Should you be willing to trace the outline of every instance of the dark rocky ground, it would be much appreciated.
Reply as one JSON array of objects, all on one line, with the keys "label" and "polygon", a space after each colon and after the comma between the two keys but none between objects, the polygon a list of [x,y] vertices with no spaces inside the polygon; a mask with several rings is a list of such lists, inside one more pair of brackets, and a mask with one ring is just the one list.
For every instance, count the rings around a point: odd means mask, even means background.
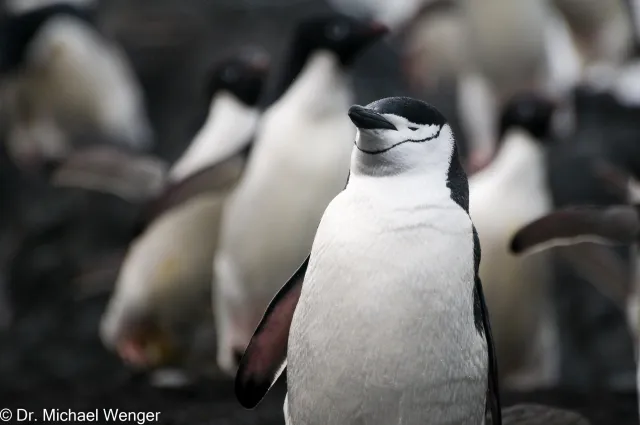
[{"label": "dark rocky ground", "polygon": [[[278,385],[255,411],[247,412],[234,399],[230,382],[201,382],[183,391],[151,389],[146,378],[129,371],[112,355],[104,350],[97,336],[98,322],[107,298],[107,294],[79,300],[72,280],[84,263],[127,246],[128,227],[133,223],[137,208],[110,196],[51,188],[40,178],[19,173],[4,156],[0,156],[0,262],[11,265],[4,274],[12,316],[10,325],[0,331],[0,407],[23,408],[39,413],[42,408],[70,409],[77,411],[112,407],[136,412],[160,411],[160,424],[282,424],[283,384]],[[125,45],[144,86],[150,115],[157,133],[159,155],[172,161],[180,154],[202,120],[205,104],[198,92],[204,84],[208,66],[218,58],[247,43],[259,43],[279,57],[285,45],[283,41],[297,17],[327,9],[320,1],[288,1],[140,0],[111,0],[101,4],[104,27]],[[505,394],[505,405],[526,401],[576,409],[591,419],[593,424],[615,425],[637,424],[636,394],[580,394],[573,392],[554,390],[528,394]],[[362,58],[356,69],[358,102],[365,103],[380,97],[409,93],[399,75],[396,55],[392,40],[373,49]],[[448,115],[453,115],[453,104],[438,94],[430,99]],[[12,261],[8,261],[15,234],[25,236]]]}]

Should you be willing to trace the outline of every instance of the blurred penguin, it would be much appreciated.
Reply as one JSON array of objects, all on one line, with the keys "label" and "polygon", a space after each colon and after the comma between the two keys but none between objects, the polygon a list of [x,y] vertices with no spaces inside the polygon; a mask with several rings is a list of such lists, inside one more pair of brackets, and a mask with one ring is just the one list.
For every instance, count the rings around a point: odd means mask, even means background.
[{"label": "blurred penguin", "polygon": [[482,248],[482,260],[480,264],[480,274],[485,290],[500,366],[501,377],[508,387],[521,389],[552,384],[556,374],[557,362],[553,350],[556,344],[553,317],[548,301],[546,284],[551,277],[548,255],[542,254],[523,259],[512,255],[508,250],[509,238],[520,226],[550,211],[551,201],[546,182],[545,144],[549,142],[554,103],[540,95],[520,94],[511,99],[503,110],[500,125],[500,145],[495,159],[489,166],[470,178],[470,214],[476,226]]},{"label": "blurred penguin", "polygon": [[539,91],[543,86],[546,68],[545,21],[548,15],[548,9],[545,3],[538,0],[487,0],[480,2],[473,0],[460,0],[461,16],[465,23],[469,66],[461,76],[458,93],[460,113],[470,145],[470,171],[473,172],[487,165],[494,155],[497,136],[499,112],[507,100],[520,91]]},{"label": "blurred penguin", "polygon": [[98,29],[94,20],[94,9],[63,2],[54,3],[5,16],[0,24],[0,86],[2,93],[2,105],[10,152],[18,163],[25,166],[36,165],[42,162],[59,160],[67,155],[82,134],[98,134],[109,140],[138,149],[148,149],[152,142],[152,132],[145,109],[142,91],[125,54],[117,45],[103,36]]},{"label": "blurred penguin", "polygon": [[513,95],[522,91],[544,91],[559,97],[575,84],[579,75],[579,60],[568,31],[561,17],[544,2],[533,0],[490,0],[483,2],[467,0],[439,0],[425,4],[407,26],[407,39],[403,58],[405,72],[414,86],[430,91],[438,89],[443,83],[456,85],[458,110],[465,135],[469,138],[470,154],[467,169],[472,174],[487,165],[494,155],[498,126],[498,113]]},{"label": "blurred penguin", "polygon": [[[113,294],[102,320],[101,335],[106,346],[113,349],[126,361],[136,367],[153,368],[174,363],[191,367],[212,367],[210,357],[215,355],[215,331],[212,320],[211,301],[212,258],[216,249],[219,219],[224,201],[241,174],[260,115],[257,105],[268,71],[268,56],[262,51],[253,50],[222,62],[217,66],[207,93],[211,100],[208,118],[187,149],[167,173],[159,170],[160,162],[152,158],[136,157],[104,148],[79,152],[55,173],[54,182],[59,185],[107,191],[132,201],[136,196],[148,199],[139,236],[132,243],[123,261]],[[210,353],[194,352],[193,347],[202,327],[209,327]],[[157,184],[163,177],[165,184]],[[215,368],[204,372],[215,373]]]},{"label": "blurred penguin", "polygon": [[360,52],[387,32],[387,28],[377,22],[357,20],[340,14],[309,18],[299,23],[293,36],[291,49],[285,59],[281,96],[265,113],[256,136],[256,145],[248,164],[247,170],[224,210],[218,250],[214,260],[215,280],[214,307],[218,332],[218,363],[222,370],[233,376],[237,364],[268,304],[281,285],[300,264],[310,248],[324,209],[344,185],[348,172],[355,131],[347,115],[353,96],[348,70]]},{"label": "blurred penguin", "polygon": [[584,68],[596,65],[620,66],[626,59],[630,52],[633,40],[631,22],[624,0],[552,0],[552,4],[559,10],[571,30],[571,35],[580,54]]},{"label": "blurred penguin", "polygon": [[463,21],[460,15],[459,0],[440,0],[434,1],[423,7],[411,22],[407,29],[403,55],[403,65],[404,71],[412,85],[416,88],[434,89],[448,83],[454,83],[458,76],[467,65],[466,38]]},{"label": "blurred penguin", "polygon": [[[579,275],[592,284],[617,305],[625,316],[634,341],[635,356],[637,366],[639,351],[638,347],[640,327],[640,258],[638,248],[640,240],[640,184],[621,170],[607,162],[599,161],[593,163],[597,173],[606,180],[618,195],[627,199],[629,204],[625,205],[599,206],[578,206],[559,209],[527,224],[515,233],[510,245],[512,251],[517,255],[537,253],[552,248],[560,252],[562,258],[572,265]],[[627,263],[606,245],[632,246],[632,259],[630,269]],[[640,374],[636,368],[636,385],[640,384]]]}]

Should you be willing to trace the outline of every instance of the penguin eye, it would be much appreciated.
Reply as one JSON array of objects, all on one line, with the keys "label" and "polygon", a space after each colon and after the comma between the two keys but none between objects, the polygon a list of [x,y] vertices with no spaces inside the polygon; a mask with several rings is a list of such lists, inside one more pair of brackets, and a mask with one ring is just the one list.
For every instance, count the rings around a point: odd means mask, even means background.
[{"label": "penguin eye", "polygon": [[340,40],[345,38],[348,32],[348,26],[343,23],[336,23],[328,27],[326,33],[327,37],[335,41]]}]

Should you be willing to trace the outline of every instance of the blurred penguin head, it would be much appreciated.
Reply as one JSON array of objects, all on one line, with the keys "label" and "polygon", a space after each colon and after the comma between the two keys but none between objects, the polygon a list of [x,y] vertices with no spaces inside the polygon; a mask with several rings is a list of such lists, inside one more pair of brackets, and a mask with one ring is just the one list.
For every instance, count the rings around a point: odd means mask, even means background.
[{"label": "blurred penguin head", "polygon": [[343,65],[348,65],[356,58],[358,53],[388,32],[388,28],[379,22],[360,20],[337,13],[331,15],[311,18],[304,20],[298,25],[295,36],[296,48],[299,49],[300,57],[305,59],[314,52],[320,50],[327,50],[335,53]]},{"label": "blurred penguin head", "polygon": [[516,129],[524,130],[534,138],[540,141],[545,141],[551,134],[553,116],[556,109],[556,103],[553,101],[541,95],[533,93],[522,93],[511,98],[506,104],[502,111],[500,119],[499,136],[501,141],[509,130]]},{"label": "blurred penguin head", "polygon": [[256,106],[262,92],[263,87],[268,75],[270,67],[270,57],[265,51],[256,48],[252,48],[228,59],[224,60],[216,66],[207,89],[207,93],[209,100],[213,99],[215,95],[221,91],[226,91],[232,94],[247,106]]}]

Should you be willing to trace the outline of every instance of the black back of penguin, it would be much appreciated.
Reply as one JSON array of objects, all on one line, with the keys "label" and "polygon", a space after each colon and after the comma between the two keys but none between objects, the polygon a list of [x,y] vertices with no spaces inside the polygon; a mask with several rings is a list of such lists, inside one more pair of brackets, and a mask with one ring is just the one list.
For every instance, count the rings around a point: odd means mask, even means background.
[{"label": "black back of penguin", "polygon": [[42,27],[50,18],[61,16],[69,16],[80,20],[95,27],[95,18],[92,9],[80,7],[74,5],[62,3],[57,3],[16,15],[8,15],[3,17],[0,23],[0,73],[8,73],[18,70],[23,66],[26,53],[32,41]]},{"label": "black back of penguin", "polygon": [[524,130],[537,140],[544,142],[548,140],[550,136],[552,119],[555,109],[555,103],[540,95],[533,93],[524,93],[516,96],[509,100],[503,109],[501,114],[499,126],[499,137],[501,141],[509,130],[516,128]]},{"label": "black back of penguin", "polygon": [[292,40],[289,50],[285,53],[284,60],[277,83],[266,98],[263,106],[269,106],[280,98],[294,81],[300,73],[310,57],[316,52],[322,50],[330,51],[336,55],[343,66],[347,67],[351,65],[359,52],[377,38],[387,31],[386,27],[376,22],[359,20],[339,13],[335,13],[322,16],[314,17],[303,20],[296,26],[292,36]]},{"label": "black back of penguin", "polygon": [[213,100],[214,96],[223,90],[228,92],[238,98],[241,102],[247,106],[256,106],[260,96],[267,75],[266,71],[269,66],[269,59],[266,53],[256,50],[252,50],[226,59],[216,65],[211,72],[208,83],[205,89],[205,94],[209,103]]}]

